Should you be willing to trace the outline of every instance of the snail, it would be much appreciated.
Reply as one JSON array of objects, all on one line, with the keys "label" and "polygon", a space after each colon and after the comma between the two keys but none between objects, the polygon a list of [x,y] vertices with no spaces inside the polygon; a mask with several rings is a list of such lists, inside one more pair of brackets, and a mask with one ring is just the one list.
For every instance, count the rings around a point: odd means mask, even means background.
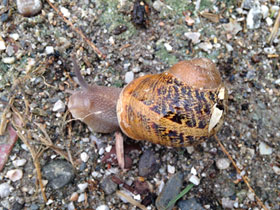
[{"label": "snail", "polygon": [[106,87],[94,85],[90,86],[85,82],[80,73],[76,61],[74,59],[74,67],[79,83],[82,88],[81,90],[72,92],[68,103],[68,107],[74,118],[80,119],[96,132],[106,133],[115,131],[120,128],[124,134],[133,139],[138,140],[146,140],[156,144],[175,147],[195,145],[200,143],[216,133],[220,128],[223,122],[224,115],[227,105],[227,90],[222,82],[220,74],[213,62],[205,58],[199,58],[187,61],[182,61],[174,65],[167,71],[160,74],[148,75],[137,78],[127,85],[122,89],[113,87]]}]

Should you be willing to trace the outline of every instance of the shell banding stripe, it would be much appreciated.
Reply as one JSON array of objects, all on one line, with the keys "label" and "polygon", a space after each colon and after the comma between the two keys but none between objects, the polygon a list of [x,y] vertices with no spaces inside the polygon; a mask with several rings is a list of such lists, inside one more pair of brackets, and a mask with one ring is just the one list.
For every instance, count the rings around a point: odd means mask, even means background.
[{"label": "shell banding stripe", "polygon": [[209,137],[208,126],[213,106],[218,103],[218,91],[196,89],[188,86],[168,73],[166,73],[159,75],[150,75],[141,79],[134,88],[145,91],[131,91],[128,86],[129,92],[124,94],[131,94],[130,100],[125,107],[127,113],[125,117],[129,126],[132,121],[136,121],[137,129],[130,127],[125,133],[132,138],[140,140],[147,140],[159,144],[170,146],[185,146],[196,143],[199,143]]}]

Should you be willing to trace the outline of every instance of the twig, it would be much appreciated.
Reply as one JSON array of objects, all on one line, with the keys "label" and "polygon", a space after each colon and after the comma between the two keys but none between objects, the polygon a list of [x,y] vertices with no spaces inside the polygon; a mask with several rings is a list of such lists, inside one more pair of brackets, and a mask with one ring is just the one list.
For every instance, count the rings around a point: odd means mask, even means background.
[{"label": "twig", "polygon": [[66,23],[75,31],[92,47],[94,51],[101,59],[105,59],[106,57],[106,55],[101,52],[89,39],[85,36],[81,30],[73,25],[72,22],[67,19],[62,13],[63,12],[61,12],[48,0],[46,0],[51,7],[58,13],[58,15],[62,17],[65,23]]},{"label": "twig", "polygon": [[274,39],[276,36],[277,35],[280,23],[280,9],[279,11],[273,27],[272,31],[269,36],[267,40],[267,43],[271,43]]},{"label": "twig", "polygon": [[121,191],[117,190],[116,193],[118,196],[123,198],[133,205],[138,207],[139,208],[143,210],[147,210],[147,209],[146,207],[135,200],[130,196],[127,194]]},{"label": "twig", "polygon": [[217,141],[222,150],[227,156],[230,160],[235,168],[237,172],[241,177],[242,179],[245,183],[251,192],[255,195],[256,199],[259,204],[264,210],[268,210],[268,208],[267,208],[256,194],[255,192],[250,185],[248,180],[247,176],[241,175],[241,171],[240,170],[233,159],[229,153],[225,148],[219,139],[215,134],[214,136],[215,140]]},{"label": "twig", "polygon": [[35,152],[34,149],[29,143],[30,140],[26,138],[26,136],[21,133],[24,133],[24,130],[20,127],[13,121],[13,125],[16,129],[17,134],[19,137],[24,143],[28,148],[31,154],[35,168],[36,168],[37,176],[40,187],[44,201],[47,202],[47,198],[45,193],[44,186],[42,180],[42,176],[41,171],[40,164],[38,160],[38,156]]}]

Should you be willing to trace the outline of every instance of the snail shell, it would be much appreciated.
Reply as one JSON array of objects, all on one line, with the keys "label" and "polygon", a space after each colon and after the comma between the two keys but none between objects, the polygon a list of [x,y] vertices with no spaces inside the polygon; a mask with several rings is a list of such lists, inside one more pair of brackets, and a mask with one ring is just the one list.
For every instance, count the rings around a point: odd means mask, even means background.
[{"label": "snail shell", "polygon": [[146,140],[158,144],[175,147],[199,144],[218,131],[222,124],[227,100],[227,91],[221,81],[221,76],[214,63],[207,59],[202,58],[179,62],[172,67],[166,72],[160,74],[143,76],[129,83],[121,92],[117,105],[117,114],[120,127],[123,132],[132,139],[139,140]]}]

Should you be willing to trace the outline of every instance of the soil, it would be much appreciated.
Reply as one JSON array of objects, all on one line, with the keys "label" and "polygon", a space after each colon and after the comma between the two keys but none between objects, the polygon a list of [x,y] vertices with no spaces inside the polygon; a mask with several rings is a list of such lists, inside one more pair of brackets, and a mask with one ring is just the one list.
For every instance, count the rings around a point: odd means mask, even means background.
[{"label": "soil", "polygon": [[[191,1],[180,0],[146,1],[150,11],[141,11],[144,18],[140,23],[136,21],[133,12],[134,1],[122,0],[85,0],[79,1],[60,0],[53,2],[63,13],[107,58],[100,58],[89,44],[74,30],[44,1],[41,13],[34,17],[27,18],[18,13],[15,1],[3,1],[0,8],[1,16],[0,36],[5,44],[5,49],[0,51],[0,96],[3,103],[0,108],[2,114],[7,105],[5,102],[14,97],[13,105],[23,118],[21,129],[36,153],[42,151],[39,161],[41,168],[52,161],[67,158],[55,151],[61,149],[67,157],[71,156],[75,169],[75,178],[63,188],[54,189],[46,185],[47,202],[44,202],[37,180],[37,175],[30,150],[24,144],[21,137],[16,143],[4,168],[0,173],[0,183],[9,183],[14,189],[0,201],[0,209],[11,209],[17,204],[23,209],[74,209],[95,209],[105,203],[111,210],[138,208],[122,200],[114,192],[108,196],[99,184],[109,174],[119,177],[129,185],[140,178],[138,172],[139,159],[143,151],[150,150],[161,160],[159,171],[154,175],[143,180],[149,184],[149,190],[157,196],[160,188],[177,172],[185,172],[184,187],[188,184],[188,176],[194,167],[201,182],[182,198],[186,200],[194,197],[204,209],[262,209],[238,174],[232,164],[224,170],[219,169],[215,164],[218,159],[227,158],[213,137],[194,148],[169,148],[146,142],[137,142],[125,137],[127,144],[139,144],[141,149],[130,154],[132,161],[131,169],[123,170],[113,163],[102,162],[103,155],[115,144],[114,134],[100,134],[92,132],[81,121],[73,120],[67,108],[53,112],[54,104],[60,99],[66,106],[70,95],[66,90],[78,90],[73,69],[72,55],[76,56],[83,76],[88,83],[108,86],[123,87],[128,76],[127,72],[135,78],[145,75],[163,72],[178,61],[201,57],[209,58],[217,65],[229,94],[226,118],[218,137],[234,159],[244,175],[248,176],[249,183],[265,206],[269,209],[279,209],[280,203],[280,116],[280,97],[279,40],[277,35],[272,42],[267,41],[272,29],[278,13],[278,1],[259,0],[259,4],[269,9],[267,16],[261,16],[259,27],[250,29],[248,25],[249,12],[254,6],[247,8],[239,1],[215,1],[211,0]],[[17,168],[23,171],[23,176],[20,180],[13,182],[6,176],[8,171],[16,168],[12,161],[18,159],[25,159],[28,163]],[[40,139],[48,139],[47,135],[37,126],[42,124],[51,141],[58,148],[47,146]],[[199,32],[198,42],[191,41],[186,32]],[[88,188],[84,191],[77,186],[82,183],[88,183]],[[73,194],[83,195],[87,198],[79,202]],[[81,158],[83,152],[90,157],[84,163]],[[146,208],[156,209],[154,201]],[[124,190],[123,184],[119,184],[117,189]],[[139,202],[143,200],[145,196],[141,196]],[[179,209],[176,204],[173,209]]]}]

